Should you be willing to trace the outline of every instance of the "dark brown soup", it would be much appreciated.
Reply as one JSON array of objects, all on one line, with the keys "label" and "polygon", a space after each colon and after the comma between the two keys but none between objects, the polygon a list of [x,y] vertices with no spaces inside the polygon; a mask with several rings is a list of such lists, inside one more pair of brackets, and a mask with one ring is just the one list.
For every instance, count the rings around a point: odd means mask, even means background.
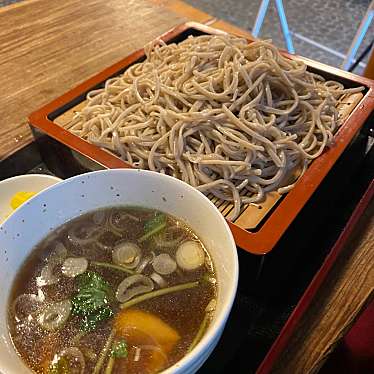
[{"label": "dark brown soup", "polygon": [[15,280],[9,303],[9,328],[15,347],[28,366],[38,373],[64,374],[87,373],[153,373],[161,371],[177,362],[199,341],[210,321],[215,310],[216,282],[211,259],[196,235],[183,223],[170,216],[158,211],[134,207],[121,207],[94,211],[71,221],[54,231],[38,245],[24,263]]}]

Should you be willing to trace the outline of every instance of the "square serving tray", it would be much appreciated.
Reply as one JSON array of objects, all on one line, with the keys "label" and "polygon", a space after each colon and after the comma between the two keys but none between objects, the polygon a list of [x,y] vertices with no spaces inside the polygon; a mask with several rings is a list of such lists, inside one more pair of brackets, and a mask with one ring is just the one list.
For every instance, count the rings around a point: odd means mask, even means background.
[{"label": "square serving tray", "polygon": [[[236,220],[229,223],[238,246],[253,254],[265,254],[271,251],[312,195],[317,189],[330,170],[361,129],[372,110],[374,103],[374,82],[369,80],[314,61],[282,52],[289,58],[303,60],[308,66],[308,70],[318,73],[327,79],[331,79],[341,82],[347,87],[365,86],[364,94],[359,93],[349,96],[338,109],[340,116],[345,121],[334,136],[335,144],[310,164],[306,172],[299,180],[291,191],[282,196],[275,192],[269,193],[264,201],[260,204],[247,205]],[[68,131],[69,123],[75,112],[84,106],[87,92],[102,86],[107,79],[122,73],[131,65],[144,59],[144,50],[140,49],[94,76],[30,115],[29,120],[31,125],[35,132],[42,132],[70,149],[76,162],[81,163],[84,169],[93,169],[87,160],[91,160],[105,168],[132,167],[116,155],[100,148],[76,136]],[[174,28],[159,37],[167,43],[182,41],[190,35],[215,34],[225,34],[225,32],[194,22],[188,22]],[[228,216],[232,208],[232,204],[219,202],[212,196],[208,196],[213,201],[224,216]]]}]

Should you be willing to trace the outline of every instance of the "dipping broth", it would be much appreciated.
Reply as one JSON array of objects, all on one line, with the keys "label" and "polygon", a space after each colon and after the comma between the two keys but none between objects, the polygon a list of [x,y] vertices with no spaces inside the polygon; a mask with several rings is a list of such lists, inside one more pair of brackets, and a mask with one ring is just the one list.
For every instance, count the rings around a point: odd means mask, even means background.
[{"label": "dipping broth", "polygon": [[36,246],[19,271],[14,282],[9,302],[9,329],[16,350],[28,366],[37,373],[65,374],[86,373],[156,373],[173,365],[189,352],[202,337],[214,314],[216,294],[216,279],[210,256],[198,238],[187,225],[171,216],[159,211],[135,207],[122,207],[97,210],[79,217],[58,228]]}]

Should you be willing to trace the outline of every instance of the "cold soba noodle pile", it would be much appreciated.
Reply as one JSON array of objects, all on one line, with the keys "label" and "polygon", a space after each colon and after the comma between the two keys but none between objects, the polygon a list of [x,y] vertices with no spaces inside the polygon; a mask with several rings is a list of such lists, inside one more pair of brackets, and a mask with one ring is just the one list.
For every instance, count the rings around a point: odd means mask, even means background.
[{"label": "cold soba noodle pile", "polygon": [[229,36],[190,37],[181,43],[166,45],[160,40],[145,47],[146,60],[130,67],[123,75],[108,80],[104,88],[88,93],[86,107],[75,116],[69,127],[70,131],[92,143],[115,152],[133,166],[172,175],[186,182],[207,194],[211,193],[220,199],[235,203],[230,219],[234,219],[239,215],[242,205],[262,200],[266,192],[276,190],[283,194],[293,187],[289,182],[290,175],[297,169],[300,176],[310,161],[320,155],[331,142],[339,123],[336,107],[340,99],[362,88],[346,89],[339,83],[325,80],[320,76],[306,71],[306,66],[303,62],[284,58],[275,47],[266,41],[259,41],[248,44],[246,40]]}]

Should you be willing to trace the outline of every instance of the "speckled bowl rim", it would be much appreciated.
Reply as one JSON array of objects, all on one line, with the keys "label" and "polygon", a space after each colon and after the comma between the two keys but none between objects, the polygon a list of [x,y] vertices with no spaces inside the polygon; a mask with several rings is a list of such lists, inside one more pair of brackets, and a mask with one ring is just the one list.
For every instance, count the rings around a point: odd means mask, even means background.
[{"label": "speckled bowl rim", "polygon": [[[100,174],[139,174],[150,175],[154,178],[162,180],[160,183],[166,183],[173,184],[196,199],[196,201],[206,205],[203,207],[215,212],[215,218],[224,226],[228,242],[230,245],[230,256],[232,256],[233,266],[230,270],[230,274],[232,274],[232,279],[228,294],[222,303],[220,310],[215,316],[210,328],[193,350],[172,366],[163,371],[162,374],[183,373],[193,373],[200,367],[210,354],[219,340],[231,310],[235,297],[238,283],[239,269],[238,258],[234,239],[230,229],[226,221],[212,202],[197,190],[186,183],[172,177],[155,172],[137,169],[112,169],[91,172],[70,178],[52,186],[31,198],[24,206],[29,206],[33,204],[41,203],[45,194],[50,193],[56,190],[63,190],[65,185],[72,183],[80,183],[87,178]],[[5,227],[12,224],[11,220],[17,223],[18,217],[22,215],[22,205],[12,216],[3,223],[0,227]],[[19,269],[14,269],[14,272]]]}]

